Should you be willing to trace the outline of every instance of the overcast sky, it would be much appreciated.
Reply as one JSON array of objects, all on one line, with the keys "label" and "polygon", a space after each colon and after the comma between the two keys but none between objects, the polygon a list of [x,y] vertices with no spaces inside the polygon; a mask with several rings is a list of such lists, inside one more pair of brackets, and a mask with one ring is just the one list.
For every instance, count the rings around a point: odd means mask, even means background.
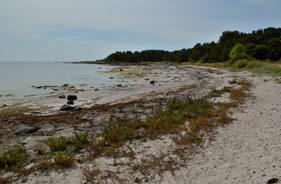
[{"label": "overcast sky", "polygon": [[79,0],[0,0],[0,61],[79,61],[103,59],[115,51],[138,51],[150,49],[177,50],[184,48],[192,48],[195,44],[213,41],[217,42],[223,31],[232,31],[236,30],[248,33],[261,28],[274,27],[281,27],[281,0]]}]

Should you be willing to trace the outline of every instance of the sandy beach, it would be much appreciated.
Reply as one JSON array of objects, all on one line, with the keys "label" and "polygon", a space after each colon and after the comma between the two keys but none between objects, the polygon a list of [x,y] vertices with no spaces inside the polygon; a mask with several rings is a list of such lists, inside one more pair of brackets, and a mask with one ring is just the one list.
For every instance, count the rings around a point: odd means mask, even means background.
[{"label": "sandy beach", "polygon": [[[281,85],[276,82],[276,77],[256,75],[246,72],[232,72],[204,67],[184,65],[153,65],[149,66],[132,66],[144,71],[143,75],[134,76],[137,81],[133,86],[123,86],[110,89],[89,90],[73,93],[78,99],[73,106],[78,106],[85,109],[89,109],[93,106],[99,107],[136,102],[146,102],[145,106],[151,104],[155,106],[156,102],[176,96],[188,95],[194,97],[202,97],[215,89],[219,90],[225,87],[239,88],[239,84],[232,84],[228,81],[246,81],[250,83],[245,101],[236,108],[230,109],[229,116],[235,120],[231,123],[217,128],[212,140],[206,139],[203,144],[195,148],[186,161],[181,160],[179,156],[171,152],[175,147],[171,134],[161,136],[153,140],[149,139],[145,141],[138,140],[126,141],[123,148],[132,150],[136,154],[134,162],[144,162],[153,156],[159,158],[163,156],[163,160],[173,160],[181,164],[171,172],[170,170],[162,172],[152,170],[145,174],[133,171],[129,165],[123,164],[129,162],[127,157],[115,158],[100,157],[92,161],[81,163],[77,162],[74,166],[66,169],[54,169],[47,171],[37,171],[22,177],[16,183],[55,183],[59,184],[70,183],[88,183],[82,172],[87,168],[98,168],[101,172],[93,183],[144,183],[211,184],[272,183],[281,183],[281,97]],[[30,106],[32,110],[25,113],[31,116],[42,116],[60,113],[60,108],[66,103],[66,99],[58,98],[61,93],[45,96],[20,98],[16,99],[8,98],[0,98],[1,109],[5,109],[23,106]],[[49,136],[45,134],[35,134],[15,135],[10,131],[15,127],[3,125],[4,121],[0,119],[1,129],[1,151],[12,145],[20,144],[26,147],[28,153],[34,155],[34,147],[43,146]],[[86,127],[90,124],[85,123],[74,125],[68,124],[56,129],[51,136],[70,135],[75,130],[98,130],[104,126]],[[221,96],[212,98],[213,102],[230,102],[229,93]],[[141,118],[145,119],[153,114],[148,108],[147,113],[142,113]],[[82,114],[70,111],[80,117],[86,114],[86,110]],[[76,155],[77,160],[83,153]],[[67,97],[69,92],[62,93]],[[40,129],[46,123],[42,123]],[[109,174],[115,176],[110,178]],[[67,117],[71,119],[69,113]],[[27,166],[32,167],[32,163]]]}]

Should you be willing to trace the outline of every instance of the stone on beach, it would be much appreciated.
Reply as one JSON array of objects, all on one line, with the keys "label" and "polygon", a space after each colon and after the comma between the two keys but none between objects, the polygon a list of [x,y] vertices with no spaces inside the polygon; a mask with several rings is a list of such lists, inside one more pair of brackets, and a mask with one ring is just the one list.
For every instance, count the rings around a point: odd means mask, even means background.
[{"label": "stone on beach", "polygon": [[41,128],[39,127],[28,127],[23,125],[19,125],[21,126],[18,126],[8,132],[13,133],[17,135],[22,134],[33,133],[39,130]]},{"label": "stone on beach", "polygon": [[8,121],[4,124],[6,124],[16,126],[22,125],[23,124],[27,124],[27,122],[20,120],[16,119],[12,119]]},{"label": "stone on beach", "polygon": [[66,96],[65,95],[61,95],[57,98],[66,98]]},{"label": "stone on beach", "polygon": [[70,95],[67,96],[67,100],[74,100],[72,101],[77,100],[77,96],[75,95],[70,94]]},{"label": "stone on beach", "polygon": [[60,109],[60,111],[64,111],[73,110],[73,109],[74,108],[69,105],[63,105]]},{"label": "stone on beach", "polygon": [[74,103],[74,101],[73,100],[69,100],[68,99],[67,104],[73,105]]}]

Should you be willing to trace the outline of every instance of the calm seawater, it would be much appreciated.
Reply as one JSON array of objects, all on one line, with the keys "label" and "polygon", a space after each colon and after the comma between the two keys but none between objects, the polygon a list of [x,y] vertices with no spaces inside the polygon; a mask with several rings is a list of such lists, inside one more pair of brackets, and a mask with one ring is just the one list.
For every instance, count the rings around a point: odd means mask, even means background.
[{"label": "calm seawater", "polygon": [[[0,93],[2,99],[6,96],[4,95],[13,94],[17,97],[21,97],[27,95],[35,95],[48,94],[54,90],[48,89],[37,89],[32,87],[33,85],[38,86],[53,85],[60,86],[64,84],[74,85],[77,89],[81,88],[85,89],[93,87],[98,88],[112,86],[114,82],[117,82],[117,79],[109,80],[109,77],[115,75],[105,74],[98,74],[97,71],[107,71],[117,67],[111,66],[104,66],[92,64],[67,64],[63,62],[27,62],[19,61],[15,62],[7,61],[0,61]],[[85,84],[87,86],[80,87],[81,84]]]}]

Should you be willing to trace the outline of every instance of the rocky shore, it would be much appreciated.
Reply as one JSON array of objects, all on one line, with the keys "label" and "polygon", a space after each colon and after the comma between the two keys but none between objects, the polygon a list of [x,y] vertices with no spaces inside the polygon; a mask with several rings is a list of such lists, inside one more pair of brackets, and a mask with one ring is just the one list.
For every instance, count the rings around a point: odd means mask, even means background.
[{"label": "rocky shore", "polygon": [[[135,154],[136,162],[145,162],[141,159],[150,158],[152,154],[159,159],[161,155],[185,164],[170,172],[170,170],[162,173],[153,171],[144,176],[141,172],[132,172],[126,164],[127,158],[114,158],[100,157],[92,161],[84,163],[77,163],[69,168],[60,170],[53,169],[49,171],[37,171],[19,179],[17,183],[87,183],[83,173],[85,167],[98,168],[101,172],[96,181],[103,183],[212,183],[264,183],[274,179],[276,184],[281,178],[281,162],[280,158],[281,145],[280,140],[281,122],[280,103],[281,87],[275,81],[273,77],[263,76],[256,76],[249,73],[232,73],[227,71],[210,68],[180,65],[151,65],[147,66],[132,66],[143,72],[127,75],[133,80],[138,81],[132,86],[117,86],[112,89],[88,90],[74,93],[73,91],[39,97],[29,97],[18,99],[10,99],[0,98],[0,105],[3,104],[0,110],[0,151],[2,152],[14,145],[26,146],[27,154],[31,155],[30,166],[36,155],[34,149],[38,147],[47,148],[45,143],[50,137],[71,136],[74,131],[83,133],[88,132],[90,136],[100,132],[114,120],[129,121],[139,118],[142,122],[153,116],[159,107],[166,109],[167,103],[172,97],[183,98],[187,96],[198,98],[208,94],[214,90],[220,90],[225,87],[238,88],[238,84],[230,81],[248,81],[251,85],[247,92],[247,98],[243,104],[229,112],[234,120],[231,124],[217,129],[217,133],[212,140],[205,140],[204,144],[197,148],[186,162],[181,162],[180,157],[168,151],[174,146],[172,140],[174,135],[163,135],[155,139],[126,141],[124,146],[129,147]],[[212,102],[231,102],[229,94],[225,94],[211,98]],[[115,173],[118,177],[107,177]],[[83,152],[75,156],[80,158]],[[119,70],[119,72],[126,72],[126,70]]]}]

